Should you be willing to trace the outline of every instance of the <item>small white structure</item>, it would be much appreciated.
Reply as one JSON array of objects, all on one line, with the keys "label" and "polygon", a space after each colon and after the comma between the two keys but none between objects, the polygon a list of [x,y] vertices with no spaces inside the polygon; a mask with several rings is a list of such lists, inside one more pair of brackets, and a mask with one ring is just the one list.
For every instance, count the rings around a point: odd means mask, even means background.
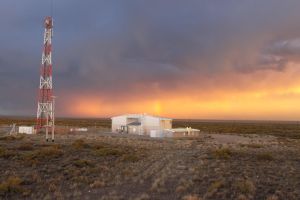
[{"label": "small white structure", "polygon": [[73,132],[87,132],[88,130],[88,128],[71,128],[70,131]]},{"label": "small white structure", "polygon": [[19,126],[18,133],[27,134],[35,134],[35,130],[33,126]]},{"label": "small white structure", "polygon": [[199,136],[200,132],[200,130],[191,128],[192,127],[185,127],[187,128],[182,128],[168,129],[164,131],[167,138],[168,137],[192,137]]},{"label": "small white structure", "polygon": [[123,115],[110,118],[112,119],[112,132],[117,132],[133,134],[144,135],[148,135],[151,136],[151,130],[153,135],[155,133],[152,131],[162,131],[165,129],[171,129],[172,127],[172,119],[153,116],[145,114],[126,114],[128,115]]}]

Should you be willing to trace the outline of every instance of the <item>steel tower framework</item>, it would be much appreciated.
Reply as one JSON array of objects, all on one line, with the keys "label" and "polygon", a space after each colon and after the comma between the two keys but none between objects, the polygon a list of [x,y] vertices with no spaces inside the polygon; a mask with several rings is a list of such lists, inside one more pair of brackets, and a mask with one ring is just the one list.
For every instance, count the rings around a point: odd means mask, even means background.
[{"label": "steel tower framework", "polygon": [[37,129],[37,133],[44,129],[45,129],[46,133],[46,138],[48,141],[48,129],[52,127],[52,140],[54,140],[54,104],[53,93],[52,70],[52,47],[53,25],[53,18],[49,16],[45,18],[44,24],[45,28],[44,39],[44,44],[42,58],[42,62],[40,74],[40,82],[38,96],[37,119],[37,123],[36,127]]}]

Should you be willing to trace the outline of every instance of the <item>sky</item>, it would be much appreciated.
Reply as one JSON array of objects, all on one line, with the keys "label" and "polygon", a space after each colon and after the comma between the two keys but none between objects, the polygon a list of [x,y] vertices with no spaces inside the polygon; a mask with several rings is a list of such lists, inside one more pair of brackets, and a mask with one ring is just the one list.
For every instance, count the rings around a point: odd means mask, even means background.
[{"label": "sky", "polygon": [[[53,47],[53,70],[54,92],[57,97],[56,112],[58,116],[77,117],[108,117],[128,113],[145,113],[175,118],[263,120],[300,120],[300,44],[300,0],[294,0],[184,0],[76,0],[54,0],[53,5],[54,30]],[[0,115],[19,115],[32,116],[36,115],[37,99],[43,40],[43,21],[46,16],[51,14],[50,0],[0,0]]]}]

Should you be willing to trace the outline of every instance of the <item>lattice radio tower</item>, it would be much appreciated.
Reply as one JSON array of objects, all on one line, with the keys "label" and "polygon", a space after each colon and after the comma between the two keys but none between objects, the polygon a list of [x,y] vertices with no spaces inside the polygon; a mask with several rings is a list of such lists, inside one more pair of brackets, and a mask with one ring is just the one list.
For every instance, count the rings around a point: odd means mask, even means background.
[{"label": "lattice radio tower", "polygon": [[55,128],[54,124],[55,120],[54,109],[54,104],[55,100],[53,94],[52,68],[52,47],[53,25],[53,18],[49,16],[45,18],[44,24],[45,28],[44,39],[44,44],[42,58],[42,62],[40,76],[40,82],[38,96],[37,119],[36,130],[37,128],[37,133],[42,132],[44,129],[46,133],[46,139],[48,142],[48,133],[50,128],[52,132],[52,141],[54,141],[54,128]]}]

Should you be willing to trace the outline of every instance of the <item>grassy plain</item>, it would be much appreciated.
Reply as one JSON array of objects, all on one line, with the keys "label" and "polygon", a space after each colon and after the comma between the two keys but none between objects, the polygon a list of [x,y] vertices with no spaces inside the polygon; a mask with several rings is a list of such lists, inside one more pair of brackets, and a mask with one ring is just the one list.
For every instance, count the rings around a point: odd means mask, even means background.
[{"label": "grassy plain", "polygon": [[[273,132],[274,128],[269,124],[242,124],[219,122],[200,122],[180,121],[175,120],[174,127],[190,126],[201,129],[203,131],[199,137],[193,138],[180,138],[152,139],[144,136],[120,135],[109,133],[94,132],[57,135],[55,143],[46,143],[43,135],[25,135],[7,136],[5,132],[0,133],[0,199],[129,199],[136,200],[149,199],[173,199],[192,200],[207,199],[268,200],[285,199],[296,200],[300,199],[300,142],[297,130],[297,124],[279,124],[280,133]],[[110,120],[102,119],[92,120],[68,119],[60,122],[66,126],[94,126],[101,122],[104,127],[109,128]],[[30,124],[30,120],[25,122],[18,118],[15,123],[26,123]],[[289,131],[290,127],[295,127],[295,131]],[[8,124],[12,124],[12,120],[7,120]],[[244,131],[243,127],[249,127]]]},{"label": "grassy plain", "polygon": [[[175,119],[173,122],[173,128],[186,127],[190,127],[194,128],[199,129],[203,132],[207,133],[230,134],[250,134],[271,135],[288,138],[300,139],[300,122],[292,121],[291,122],[287,121],[228,121],[206,120],[197,120]],[[55,123],[59,126],[82,127],[94,127],[111,128],[111,119],[107,118],[94,119],[62,118],[57,118]],[[31,125],[35,123],[35,118],[21,117],[0,117],[0,125],[6,125],[14,123],[18,125]]]}]

